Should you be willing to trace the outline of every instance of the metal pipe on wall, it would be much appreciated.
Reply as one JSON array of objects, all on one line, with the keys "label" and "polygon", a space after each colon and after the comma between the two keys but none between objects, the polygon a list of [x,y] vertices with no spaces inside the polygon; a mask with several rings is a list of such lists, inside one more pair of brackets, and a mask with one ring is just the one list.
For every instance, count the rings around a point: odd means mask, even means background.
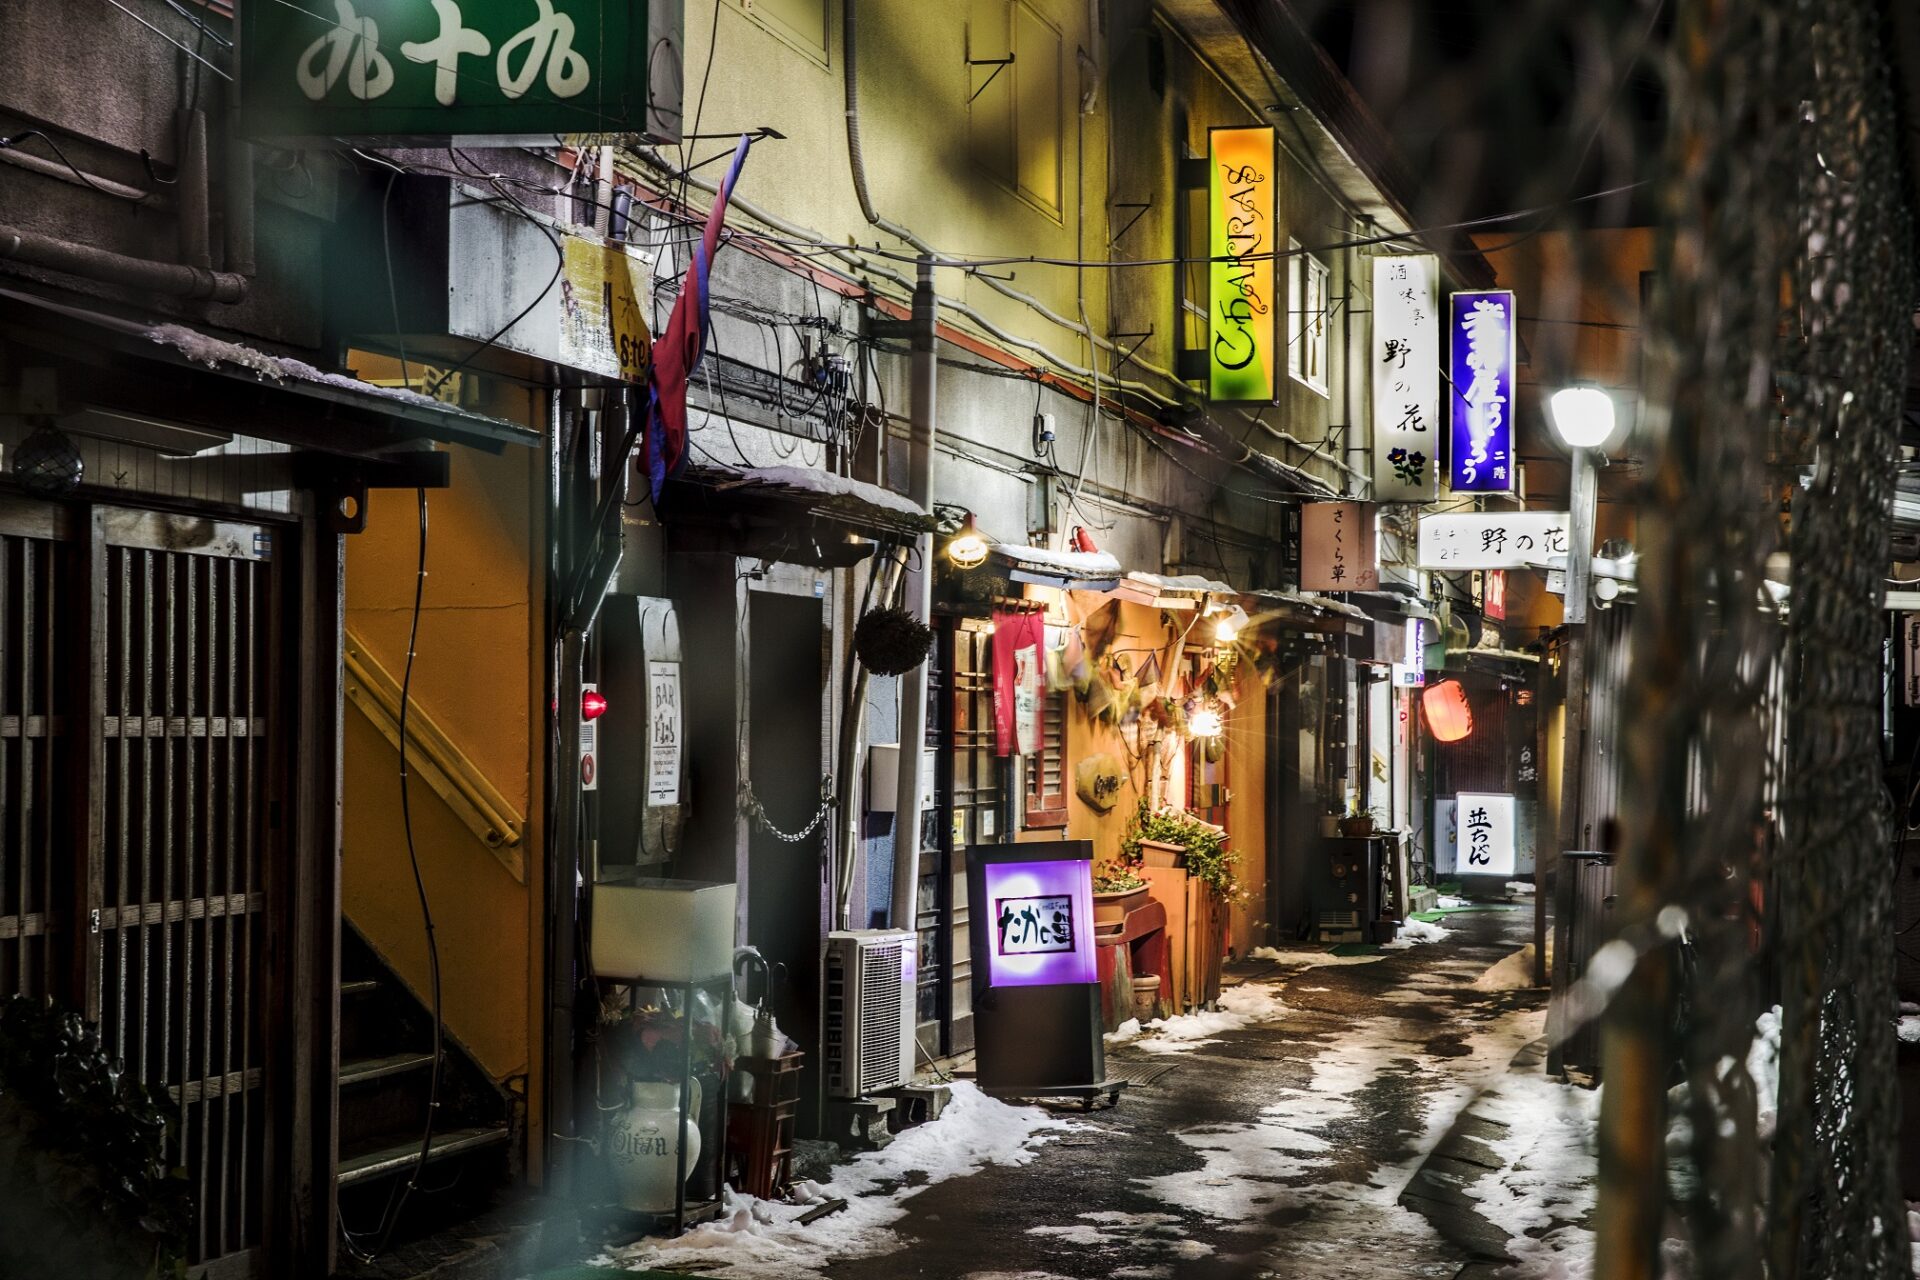
[{"label": "metal pipe on wall", "polygon": [[186,266],[204,271],[212,269],[207,125],[204,111],[188,107],[178,113],[181,159],[176,179],[177,207],[177,230],[180,258]]},{"label": "metal pipe on wall", "polygon": [[190,299],[205,299],[228,304],[240,302],[246,295],[249,283],[243,275],[135,257],[0,225],[0,256],[28,265],[104,282]]},{"label": "metal pipe on wall", "polygon": [[[920,839],[921,758],[926,734],[927,662],[920,663],[901,679],[899,721],[900,762],[896,794],[891,923],[894,928],[913,929],[917,892]],[[909,499],[924,508],[930,507],[933,490],[934,443],[937,433],[937,330],[939,302],[934,287],[934,268],[931,256],[920,258],[913,298],[910,379],[910,422]],[[930,619],[933,538],[923,533],[914,542],[905,577],[904,607],[923,623]]]}]

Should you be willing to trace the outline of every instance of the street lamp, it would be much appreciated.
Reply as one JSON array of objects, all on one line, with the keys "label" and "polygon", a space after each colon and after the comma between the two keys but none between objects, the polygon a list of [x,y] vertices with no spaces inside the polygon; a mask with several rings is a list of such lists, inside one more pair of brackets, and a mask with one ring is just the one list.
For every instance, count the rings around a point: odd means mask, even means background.
[{"label": "street lamp", "polygon": [[[1616,417],[1614,399],[1599,387],[1575,385],[1555,391],[1548,399],[1549,416],[1556,435],[1571,450],[1568,545],[1563,597],[1566,632],[1563,647],[1566,690],[1557,852],[1583,847],[1580,829],[1583,749],[1587,696],[1585,633],[1589,600],[1598,480],[1592,455],[1614,434]],[[1536,855],[1535,982],[1545,982],[1546,928],[1546,859]],[[1557,883],[1556,910],[1562,917],[1571,904],[1570,881],[1562,874]],[[1555,991],[1556,1001],[1566,993]]]}]

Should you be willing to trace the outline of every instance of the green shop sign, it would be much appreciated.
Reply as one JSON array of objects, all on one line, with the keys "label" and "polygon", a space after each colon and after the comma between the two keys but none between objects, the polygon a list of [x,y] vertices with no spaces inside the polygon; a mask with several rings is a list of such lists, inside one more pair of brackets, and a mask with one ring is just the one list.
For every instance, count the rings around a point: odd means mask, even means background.
[{"label": "green shop sign", "polygon": [[253,137],[398,142],[538,143],[568,135],[635,134],[676,141],[680,129],[680,5],[647,0],[250,0],[241,7],[241,98],[245,130]]}]

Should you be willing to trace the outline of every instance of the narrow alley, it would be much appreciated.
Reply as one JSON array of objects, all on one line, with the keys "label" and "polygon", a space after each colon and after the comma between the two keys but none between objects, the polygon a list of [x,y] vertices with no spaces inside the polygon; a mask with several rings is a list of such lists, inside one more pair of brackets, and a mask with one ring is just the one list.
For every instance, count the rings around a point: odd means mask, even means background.
[{"label": "narrow alley", "polygon": [[[868,1187],[874,1201],[807,1226],[785,1225],[805,1210],[775,1205],[764,1223],[747,1211],[671,1243],[623,1255],[617,1262],[749,1280],[817,1276],[838,1280],[1049,1280],[1053,1277],[1173,1280],[1189,1277],[1423,1277],[1551,1275],[1557,1254],[1587,1248],[1596,1093],[1550,1082],[1540,1070],[1545,1001],[1518,981],[1527,914],[1510,903],[1448,913],[1439,941],[1348,956],[1296,949],[1240,967],[1218,1013],[1179,1018],[1111,1052],[1112,1073],[1133,1082],[1115,1109],[1009,1108],[962,1089],[954,1108],[1005,1112],[992,1118],[948,1117],[923,1131],[938,1181],[893,1148],[859,1159],[890,1171]],[[977,1142],[994,1162],[979,1168],[949,1146]],[[1008,1146],[1008,1120],[1028,1140]]]}]

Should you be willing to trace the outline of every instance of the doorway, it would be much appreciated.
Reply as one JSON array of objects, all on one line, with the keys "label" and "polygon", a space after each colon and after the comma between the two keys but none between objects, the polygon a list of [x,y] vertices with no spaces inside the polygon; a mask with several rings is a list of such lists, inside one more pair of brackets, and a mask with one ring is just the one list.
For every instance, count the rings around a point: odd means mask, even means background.
[{"label": "doorway", "polygon": [[784,1030],[807,1049],[798,1122],[801,1133],[818,1132],[818,1065],[822,1057],[819,1016],[820,944],[827,926],[828,888],[822,851],[826,830],[820,821],[824,734],[823,703],[827,661],[821,600],[769,590],[749,591],[747,759],[751,790],[767,820],[749,824],[746,941],[758,947],[775,973],[771,1004]]}]

